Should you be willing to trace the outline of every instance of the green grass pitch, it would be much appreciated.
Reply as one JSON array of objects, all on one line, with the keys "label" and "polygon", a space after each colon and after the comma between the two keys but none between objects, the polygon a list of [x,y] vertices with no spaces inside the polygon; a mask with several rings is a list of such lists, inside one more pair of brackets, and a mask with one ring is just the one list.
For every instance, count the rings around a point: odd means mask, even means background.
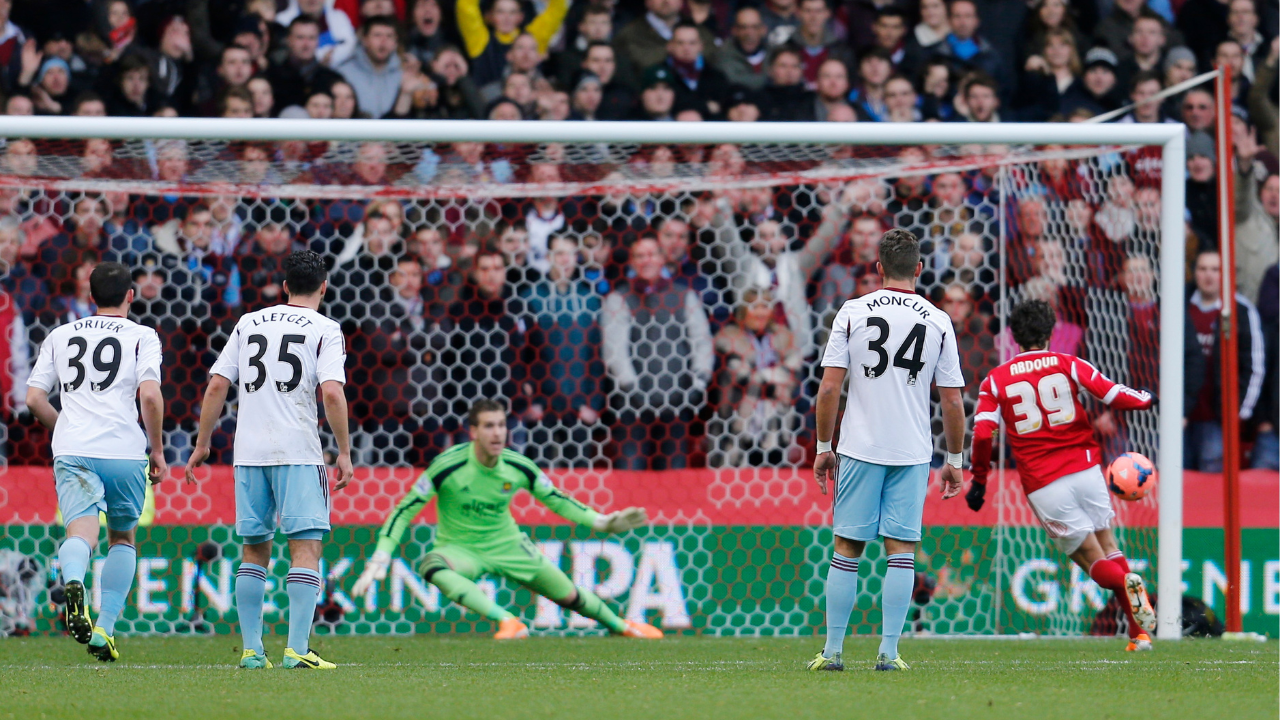
[{"label": "green grass pitch", "polygon": [[[895,674],[871,671],[877,640],[853,637],[846,645],[846,672],[810,674],[802,666],[820,647],[819,639],[672,639],[650,642],[613,638],[541,638],[505,643],[477,637],[420,636],[393,638],[318,638],[313,647],[341,666],[337,672],[239,671],[237,638],[121,638],[121,662],[101,665],[69,638],[0,639],[0,718],[293,718],[735,718],[866,718],[874,720],[993,718],[1076,719],[1151,718],[1277,718],[1278,643],[1240,643],[1200,640],[1158,644],[1155,653],[1125,654],[1122,640],[903,640],[901,651],[914,670]],[[268,649],[278,661],[282,638],[268,638]]]}]

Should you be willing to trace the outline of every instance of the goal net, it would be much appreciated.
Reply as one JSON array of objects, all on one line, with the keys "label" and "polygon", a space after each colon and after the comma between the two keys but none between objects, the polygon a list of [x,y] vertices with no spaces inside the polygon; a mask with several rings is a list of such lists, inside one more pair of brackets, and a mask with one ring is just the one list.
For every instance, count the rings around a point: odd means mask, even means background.
[{"label": "goal net", "polygon": [[[333,531],[326,545],[318,633],[488,632],[490,624],[443,599],[414,569],[433,541],[433,510],[415,525],[386,582],[359,598],[349,594],[385,516],[432,457],[466,438],[465,411],[477,397],[500,398],[510,405],[511,445],[543,465],[561,488],[603,511],[637,504],[649,509],[653,527],[619,537],[601,537],[566,524],[522,494],[512,507],[543,553],[625,614],[683,634],[804,636],[823,633],[823,583],[831,550],[831,504],[813,485],[814,401],[828,324],[843,301],[877,289],[876,242],[885,229],[903,227],[920,237],[925,267],[918,290],[952,316],[961,353],[970,418],[984,374],[1017,351],[1005,323],[1012,302],[1040,297],[1058,308],[1051,349],[1081,355],[1119,382],[1160,393],[1161,148],[1138,145],[939,144],[898,146],[766,143],[462,142],[25,139],[10,137],[0,157],[0,322],[8,324],[0,535],[0,612],[11,626],[49,633],[59,628],[56,551],[60,538],[47,435],[21,406],[27,368],[49,329],[92,311],[86,280],[94,263],[115,259],[135,268],[134,318],[157,329],[163,344],[168,462],[177,467],[189,455],[208,371],[240,314],[282,302],[280,260],[293,249],[311,248],[332,264],[325,312],[341,322],[347,340],[350,419],[358,482],[334,496]],[[1006,451],[982,513],[930,492],[909,632],[941,634],[1114,634],[1122,631],[1106,594],[1049,543],[1026,503]],[[236,632],[233,579],[238,558],[230,467],[235,393],[213,439],[215,465],[196,487],[170,480],[153,489],[139,535],[139,571],[123,622],[134,633]],[[1134,568],[1155,584],[1159,506],[1154,493],[1136,503],[1115,502],[1120,542]],[[1155,410],[1113,417],[1096,404],[1104,461],[1128,449],[1159,458],[1160,435]],[[598,626],[492,577],[480,585],[544,633],[597,633]],[[858,634],[878,633],[883,550],[872,543],[851,628]],[[284,623],[286,555],[277,543],[266,623]],[[944,457],[940,415],[935,415],[935,469]]]}]

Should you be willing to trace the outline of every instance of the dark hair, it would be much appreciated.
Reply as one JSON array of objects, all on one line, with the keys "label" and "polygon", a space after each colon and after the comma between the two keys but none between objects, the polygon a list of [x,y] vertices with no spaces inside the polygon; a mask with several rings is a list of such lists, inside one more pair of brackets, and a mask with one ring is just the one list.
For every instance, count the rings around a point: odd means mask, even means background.
[{"label": "dark hair", "polygon": [[766,65],[771,68],[783,54],[789,54],[795,57],[799,62],[803,63],[803,57],[802,53],[799,49],[789,45],[784,44],[776,47],[767,54]]},{"label": "dark hair", "polygon": [[301,13],[288,24],[287,31],[291,32],[294,27],[303,24],[308,24],[316,26],[318,30],[321,26],[321,22],[317,19],[308,15]]},{"label": "dark hair", "polygon": [[195,215],[205,213],[211,213],[211,208],[206,202],[198,202],[187,209],[185,213],[181,213],[181,219],[184,223]]},{"label": "dark hair", "polygon": [[126,53],[118,62],[116,66],[116,84],[118,85],[123,82],[124,77],[129,73],[137,70],[142,69],[147,71],[149,81],[151,76],[151,68],[147,61],[140,55],[136,53]]},{"label": "dark hair", "polygon": [[133,279],[129,269],[125,265],[115,262],[104,262],[97,265],[92,272],[90,278],[90,288],[93,301],[99,308],[111,308],[120,306],[124,303],[127,293],[133,286]]},{"label": "dark hair", "polygon": [[105,103],[101,95],[90,90],[82,92],[76,96],[71,105],[71,114],[78,112],[81,107],[86,103],[95,101]]},{"label": "dark hair", "polygon": [[699,39],[701,39],[701,34],[698,25],[690,20],[686,19],[681,19],[673,26],[672,31],[673,35],[676,30],[683,29],[692,29],[699,33]]},{"label": "dark hair", "polygon": [[363,35],[367,35],[374,26],[384,26],[390,28],[395,34],[398,40],[399,36],[399,26],[395,18],[391,16],[382,15],[369,17],[364,19],[361,31]]},{"label": "dark hair", "polygon": [[612,20],[612,11],[604,4],[596,2],[590,2],[587,6],[583,13],[584,18],[588,15],[608,15]]},{"label": "dark hair", "polygon": [[[1000,91],[999,86],[995,79],[985,73],[979,71],[971,74],[963,81],[964,95],[967,97],[971,88],[975,86],[981,86],[986,87],[998,96]],[[966,2],[971,0],[962,0]]]},{"label": "dark hair", "polygon": [[477,427],[480,423],[480,415],[484,413],[493,412],[500,412],[505,415],[507,411],[506,407],[501,401],[485,398],[474,401],[467,414],[468,425],[471,427]]},{"label": "dark hair", "polygon": [[1056,316],[1050,304],[1042,300],[1029,300],[1020,303],[1013,309],[1010,319],[1010,327],[1015,341],[1021,348],[1046,347],[1056,323]]},{"label": "dark hair", "polygon": [[249,51],[244,47],[237,45],[225,45],[219,55],[219,65],[226,60],[225,59],[228,52],[235,50],[242,51],[248,53]]},{"label": "dark hair", "polygon": [[1162,77],[1154,71],[1148,70],[1139,70],[1133,77],[1130,83],[1130,94],[1134,91],[1142,84],[1153,81],[1157,82],[1163,88],[1164,83]]},{"label": "dark hair", "polygon": [[889,5],[879,8],[876,12],[876,20],[886,17],[897,17],[902,20],[905,24],[907,20],[907,15],[904,9],[896,5]]},{"label": "dark hair", "polygon": [[327,272],[323,258],[312,250],[299,250],[291,253],[284,260],[282,264],[285,275],[285,282],[290,296],[304,296],[313,294],[318,290],[327,278]]},{"label": "dark hair", "polygon": [[879,260],[886,278],[894,280],[913,280],[920,261],[919,241],[911,232],[900,228],[894,228],[885,233],[878,244]]},{"label": "dark hair", "polygon": [[609,42],[601,41],[592,41],[588,43],[583,55],[584,59],[589,54],[592,49],[600,47],[608,48],[612,52],[616,61],[617,54],[613,47]]},{"label": "dark hair", "polygon": [[216,105],[218,116],[223,116],[226,112],[229,100],[234,98],[249,103],[252,112],[253,98],[251,93],[245,86],[228,86],[219,94]]}]

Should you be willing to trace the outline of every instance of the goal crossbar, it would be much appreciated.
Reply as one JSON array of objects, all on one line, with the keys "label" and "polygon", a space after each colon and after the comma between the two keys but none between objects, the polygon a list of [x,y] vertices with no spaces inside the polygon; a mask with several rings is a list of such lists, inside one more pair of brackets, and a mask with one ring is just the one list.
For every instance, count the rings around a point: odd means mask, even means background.
[{"label": "goal crossbar", "polygon": [[1169,290],[1160,292],[1159,449],[1158,594],[1158,638],[1171,641],[1181,637],[1183,488],[1182,484],[1183,350],[1185,309],[1183,303],[1186,128],[1180,123],[1075,124],[1071,123],[952,124],[948,123],[713,123],[466,121],[69,117],[5,116],[0,117],[0,138],[169,139],[240,141],[467,142],[530,144],[561,143],[833,145],[944,145],[948,144],[1108,146],[1129,145],[1160,146],[1162,156],[1159,278],[1169,284]]}]

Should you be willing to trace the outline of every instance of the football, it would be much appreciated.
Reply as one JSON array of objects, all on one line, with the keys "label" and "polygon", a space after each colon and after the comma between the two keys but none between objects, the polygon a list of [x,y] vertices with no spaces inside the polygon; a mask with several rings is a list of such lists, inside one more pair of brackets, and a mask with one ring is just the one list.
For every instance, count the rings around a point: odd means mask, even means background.
[{"label": "football", "polygon": [[1118,457],[1107,469],[1107,484],[1112,493],[1126,501],[1135,501],[1141,499],[1155,486],[1158,474],[1152,462],[1140,453],[1128,452]]}]

